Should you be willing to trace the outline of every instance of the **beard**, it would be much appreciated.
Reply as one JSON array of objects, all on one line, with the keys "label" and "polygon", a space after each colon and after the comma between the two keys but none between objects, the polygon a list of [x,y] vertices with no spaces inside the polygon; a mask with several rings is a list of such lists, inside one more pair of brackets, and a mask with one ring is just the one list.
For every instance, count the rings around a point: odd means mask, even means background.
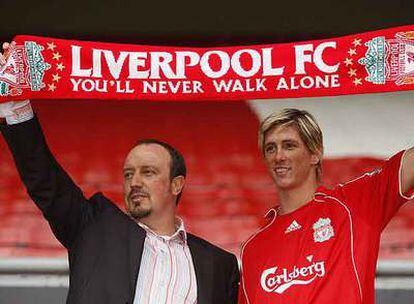
[{"label": "beard", "polygon": [[131,217],[137,220],[144,218],[150,215],[152,211],[151,209],[145,209],[138,206],[133,206],[132,208],[130,207],[128,208],[128,212]]},{"label": "beard", "polygon": [[132,191],[127,195],[126,199],[127,207],[128,214],[133,218],[137,220],[144,218],[148,216],[152,213],[152,208],[150,203],[149,202],[149,197],[148,193],[144,192],[143,194],[147,197],[143,199],[145,200],[138,202],[134,202],[131,197],[139,191]]}]

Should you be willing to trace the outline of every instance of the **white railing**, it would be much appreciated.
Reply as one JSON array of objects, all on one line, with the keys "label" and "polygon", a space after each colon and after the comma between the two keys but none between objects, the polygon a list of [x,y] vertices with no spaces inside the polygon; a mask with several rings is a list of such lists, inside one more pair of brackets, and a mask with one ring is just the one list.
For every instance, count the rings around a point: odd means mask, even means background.
[{"label": "white railing", "polygon": [[15,273],[54,273],[67,274],[69,271],[69,267],[68,263],[67,258],[0,258],[0,274]]},{"label": "white railing", "polygon": [[377,276],[402,276],[400,275],[409,276],[414,276],[414,261],[412,260],[380,260],[377,264]]}]

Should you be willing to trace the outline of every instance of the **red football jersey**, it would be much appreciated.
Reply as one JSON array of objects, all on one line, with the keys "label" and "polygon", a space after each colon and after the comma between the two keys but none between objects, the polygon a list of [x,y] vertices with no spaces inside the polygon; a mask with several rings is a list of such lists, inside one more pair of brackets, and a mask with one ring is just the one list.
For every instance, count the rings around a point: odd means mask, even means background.
[{"label": "red football jersey", "polygon": [[284,304],[351,304],[358,303],[369,304],[374,303],[375,296],[374,283],[376,264],[379,249],[380,235],[383,229],[402,204],[413,197],[404,196],[401,192],[400,177],[402,151],[384,163],[382,168],[362,176],[350,182],[330,190],[320,187],[316,191],[313,200],[289,214],[277,215],[276,208],[269,211],[271,218],[269,223],[246,241],[243,246],[241,255],[242,269],[242,279],[240,291],[240,303],[255,304],[279,303]]}]

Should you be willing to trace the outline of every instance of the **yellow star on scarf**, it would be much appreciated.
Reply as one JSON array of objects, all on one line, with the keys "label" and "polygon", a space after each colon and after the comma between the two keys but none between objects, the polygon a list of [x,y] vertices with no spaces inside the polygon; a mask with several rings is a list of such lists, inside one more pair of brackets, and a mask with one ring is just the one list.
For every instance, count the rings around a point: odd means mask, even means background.
[{"label": "yellow star on scarf", "polygon": [[348,72],[348,73],[350,77],[355,76],[356,76],[356,69],[352,69],[352,67]]},{"label": "yellow star on scarf", "polygon": [[346,58],[344,62],[346,66],[348,66],[353,64],[353,62],[352,58]]},{"label": "yellow star on scarf", "polygon": [[59,63],[56,65],[56,69],[60,71],[61,71],[66,68],[65,67],[63,64],[64,63]]},{"label": "yellow star on scarf", "polygon": [[356,55],[356,50],[354,49],[350,49],[349,48],[348,53],[350,56],[355,55]]},{"label": "yellow star on scarf", "polygon": [[47,43],[47,49],[53,51],[54,51],[54,50],[56,46],[54,43],[55,42],[50,42],[52,43]]},{"label": "yellow star on scarf", "polygon": [[56,89],[56,87],[54,83],[48,85],[48,90],[51,91],[55,91]]},{"label": "yellow star on scarf", "polygon": [[363,40],[359,39],[354,39],[352,43],[355,47],[357,46],[361,46],[361,41]]},{"label": "yellow star on scarf", "polygon": [[360,85],[362,85],[362,79],[360,78],[355,78],[353,82],[355,86]]},{"label": "yellow star on scarf", "polygon": [[59,52],[55,52],[57,53],[53,53],[53,59],[56,60],[60,60],[61,56],[62,57]]},{"label": "yellow star on scarf", "polygon": [[60,74],[54,74],[52,75],[53,81],[59,82],[58,81],[62,78],[58,75]]}]

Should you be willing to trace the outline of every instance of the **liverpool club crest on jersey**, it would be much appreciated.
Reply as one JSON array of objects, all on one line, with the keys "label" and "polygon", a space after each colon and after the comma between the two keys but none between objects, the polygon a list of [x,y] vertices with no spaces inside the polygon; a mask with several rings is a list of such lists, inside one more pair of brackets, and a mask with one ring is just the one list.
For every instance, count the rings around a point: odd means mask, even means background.
[{"label": "liverpool club crest on jersey", "polygon": [[313,232],[314,241],[317,242],[322,242],[326,241],[330,239],[334,236],[334,230],[332,225],[331,224],[331,220],[328,218],[320,218],[318,221],[313,224],[314,234]]}]

